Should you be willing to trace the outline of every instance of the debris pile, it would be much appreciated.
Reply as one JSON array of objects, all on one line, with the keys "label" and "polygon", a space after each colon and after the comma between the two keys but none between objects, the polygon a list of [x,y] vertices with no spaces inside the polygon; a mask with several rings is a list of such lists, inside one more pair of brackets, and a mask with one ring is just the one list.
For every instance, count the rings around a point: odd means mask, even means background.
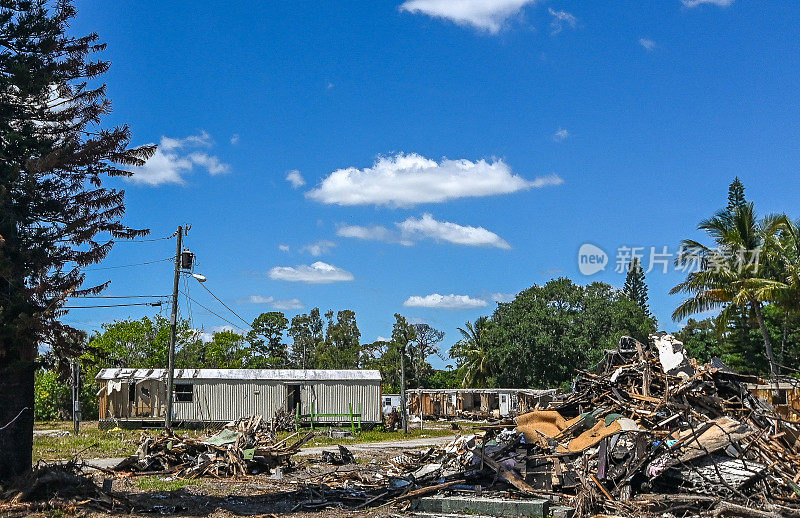
[{"label": "debris pile", "polygon": [[297,428],[296,417],[284,409],[278,409],[275,413],[272,422],[272,431],[276,432],[283,431],[295,431]]},{"label": "debris pile", "polygon": [[571,507],[578,517],[602,513],[624,516],[662,515],[683,516],[702,514],[748,516],[800,516],[800,429],[780,417],[770,405],[752,395],[743,385],[754,377],[736,374],[718,363],[698,367],[686,354],[681,343],[664,332],[652,336],[652,348],[625,336],[617,349],[608,352],[596,371],[580,373],[569,396],[542,409],[519,416],[514,423],[484,426],[482,436],[459,437],[445,447],[418,453],[410,451],[391,459],[383,469],[371,474],[366,468],[327,478],[308,488],[309,499],[297,508],[314,509],[332,505],[354,509],[402,501],[442,491],[467,495],[467,499],[483,495],[541,498]]},{"label": "debris pile", "polygon": [[[112,469],[116,471],[129,471],[144,474],[171,474],[183,478],[195,478],[207,475],[219,478],[266,472],[279,466],[290,466],[290,458],[314,435],[312,431],[298,439],[299,432],[277,443],[271,425],[265,422],[260,414],[241,418],[228,424],[216,435],[206,438],[195,438],[165,433],[156,438],[147,437],[141,443],[136,454],[125,459]],[[289,439],[295,439],[294,443],[288,445]]]},{"label": "debris pile", "polygon": [[58,510],[75,512],[79,509],[118,513],[129,512],[131,508],[130,504],[121,496],[113,493],[109,487],[100,488],[86,472],[82,464],[74,459],[68,462],[57,464],[47,464],[39,463],[23,476],[19,478],[13,486],[0,494],[0,516],[26,516],[31,513]]}]

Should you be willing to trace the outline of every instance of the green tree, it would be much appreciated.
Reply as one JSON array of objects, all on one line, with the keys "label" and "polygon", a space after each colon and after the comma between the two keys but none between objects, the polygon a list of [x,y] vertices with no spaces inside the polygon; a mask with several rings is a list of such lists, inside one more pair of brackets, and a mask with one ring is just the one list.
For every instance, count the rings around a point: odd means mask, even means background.
[{"label": "green tree", "polygon": [[426,323],[413,324],[416,336],[415,340],[408,345],[408,355],[409,361],[407,375],[408,373],[410,382],[408,386],[414,388],[423,386],[426,379],[433,372],[433,368],[427,359],[434,355],[440,355],[438,344],[444,339],[445,333],[432,327]]},{"label": "green tree", "polygon": [[716,246],[712,248],[690,239],[682,241],[682,252],[676,260],[678,264],[699,265],[699,269],[688,273],[685,281],[674,287],[670,294],[682,293],[692,295],[679,305],[673,313],[673,318],[677,321],[695,313],[712,310],[721,310],[717,320],[720,330],[747,309],[755,318],[761,334],[772,377],[778,375],[770,334],[763,316],[764,303],[775,301],[784,285],[780,282],[770,278],[769,265],[775,237],[780,228],[780,218],[770,217],[759,221],[751,202],[731,211],[723,210],[697,225],[712,239]]},{"label": "green tree", "polygon": [[651,316],[648,304],[648,288],[645,279],[645,274],[640,261],[637,257],[631,261],[623,288],[623,293],[631,300],[635,302],[642,308],[646,315]]},{"label": "green tree", "polygon": [[182,368],[206,368],[215,369],[248,368],[253,360],[254,353],[244,336],[228,329],[212,333],[211,340],[205,342],[198,338],[180,349],[176,355],[176,365]]},{"label": "green tree", "polygon": [[361,350],[360,343],[360,332],[358,328],[354,310],[343,310],[337,312],[335,320],[333,311],[328,311],[325,315],[328,322],[326,329],[325,339],[316,352],[316,360],[317,368],[328,369],[354,369],[359,367],[360,354]]},{"label": "green tree", "polygon": [[477,319],[474,324],[468,321],[463,328],[459,327],[458,330],[462,337],[450,350],[450,356],[457,360],[458,370],[462,388],[482,388],[487,387],[490,379],[494,373],[492,364],[489,359],[489,344],[485,333],[489,317],[483,316]]},{"label": "green tree", "polygon": [[257,363],[274,367],[284,367],[288,362],[288,349],[283,340],[283,334],[288,328],[289,321],[282,312],[264,312],[253,320],[252,330],[247,333],[247,340],[251,345],[255,353],[261,356]]},{"label": "green tree", "polygon": [[[408,354],[408,345],[417,338],[414,326],[407,322],[406,318],[396,312],[391,338],[391,348],[396,350],[400,360],[400,367],[401,381],[400,385],[401,403],[401,413],[405,413],[406,407],[404,389],[402,381],[403,376],[407,379],[407,367],[409,363]],[[404,419],[404,433],[405,431],[405,425],[406,421]]]},{"label": "green tree", "polygon": [[78,341],[67,338],[79,331],[61,322],[66,297],[99,293],[107,284],[84,287],[83,268],[105,258],[116,240],[146,235],[147,230],[134,230],[123,224],[124,192],[101,186],[107,176],[129,176],[126,166],[141,165],[156,150],[154,146],[128,149],[131,135],[127,125],[109,129],[101,127],[101,120],[112,108],[100,79],[110,64],[89,57],[104,48],[95,34],[77,38],[67,33],[77,11],[68,0],[51,4],[42,0],[5,0],[0,7],[0,120],[0,234],[2,241],[0,248],[0,301],[0,423],[15,423],[0,432],[0,481],[9,479],[31,468],[32,452],[35,362],[39,345],[49,346],[58,357],[73,357],[80,353],[67,348]]},{"label": "green tree", "polygon": [[291,325],[288,330],[288,334],[292,337],[293,341],[290,359],[290,363],[297,368],[315,368],[316,364],[316,352],[320,347],[324,340],[324,323],[321,317],[319,308],[314,308],[307,314],[302,314],[294,316],[291,321]]},{"label": "green tree", "polygon": [[379,340],[372,343],[362,346],[362,357],[361,364],[364,369],[376,369],[380,371],[382,378],[382,389],[384,393],[399,393],[400,389],[400,354],[399,349],[394,342],[382,340]]},{"label": "green tree", "polygon": [[722,345],[722,337],[712,319],[705,319],[698,321],[690,317],[682,329],[674,333],[674,336],[683,343],[691,357],[692,357],[703,363],[709,362],[715,356],[719,357],[725,361],[723,357],[725,348]]},{"label": "green tree", "polygon": [[603,349],[615,348],[620,336],[629,335],[645,343],[656,324],[637,304],[608,284],[596,282],[584,287],[576,284],[566,278],[559,278],[521,292],[511,303],[499,305],[487,323],[482,337],[487,343],[487,363],[495,369],[489,381],[490,386],[527,387],[552,387],[566,384],[574,378],[577,369],[588,368],[601,358]]},{"label": "green tree", "polygon": [[732,213],[739,209],[744,207],[747,203],[745,196],[745,189],[743,184],[737,176],[729,186],[728,195],[728,203],[726,209]]},{"label": "green tree", "polygon": [[[91,338],[89,345],[92,355],[101,367],[147,368],[166,368],[169,345],[170,327],[169,320],[157,314],[154,318],[144,317],[139,320],[121,320],[102,325],[102,331]],[[187,321],[181,321],[178,325],[176,344],[178,350],[195,338],[195,332],[190,329]]]}]

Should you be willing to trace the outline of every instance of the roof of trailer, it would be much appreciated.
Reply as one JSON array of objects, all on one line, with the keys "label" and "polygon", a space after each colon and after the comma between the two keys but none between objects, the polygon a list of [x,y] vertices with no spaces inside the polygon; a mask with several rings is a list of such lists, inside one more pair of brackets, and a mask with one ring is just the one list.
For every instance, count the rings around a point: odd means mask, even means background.
[{"label": "roof of trailer", "polygon": [[[192,380],[243,380],[262,381],[266,380],[287,381],[381,381],[381,373],[376,370],[327,370],[305,369],[175,369],[174,378],[181,381]],[[96,380],[126,380],[137,381],[161,379],[166,379],[168,370],[162,369],[105,368],[96,375]]]}]

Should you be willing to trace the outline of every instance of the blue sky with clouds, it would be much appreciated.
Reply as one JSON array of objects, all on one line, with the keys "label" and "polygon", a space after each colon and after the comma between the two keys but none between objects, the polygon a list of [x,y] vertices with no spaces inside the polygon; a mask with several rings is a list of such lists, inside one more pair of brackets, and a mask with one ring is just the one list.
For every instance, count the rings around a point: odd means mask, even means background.
[{"label": "blue sky with clouds", "polygon": [[[582,282],[601,280],[621,287],[625,275],[614,272],[619,247],[641,247],[646,269],[652,250],[674,254],[682,237],[697,237],[696,222],[724,205],[728,183],[739,174],[761,213],[786,210],[797,217],[800,58],[800,3],[735,0],[666,0],[659,2],[604,2],[508,0],[422,0],[359,2],[142,2],[79,2],[75,33],[97,31],[109,47],[102,55],[113,62],[106,79],[115,110],[107,123],[130,123],[136,144],[160,143],[159,151],[132,179],[115,181],[127,190],[128,224],[150,228],[154,237],[170,235],[178,224],[192,223],[186,243],[195,252],[209,288],[246,320],[276,307],[291,315],[311,309],[355,309],[364,342],[390,335],[394,312],[446,331],[445,347],[459,338],[455,327],[492,311],[496,301],[561,274]],[[174,241],[119,244],[100,267],[88,273],[90,281],[112,280],[108,295],[165,294],[171,291],[171,265],[165,261],[137,267],[118,266],[164,259],[174,253]],[[664,329],[676,328],[669,315],[679,300],[666,292],[682,278],[670,263],[665,274],[659,262],[648,275],[652,308]],[[66,320],[90,330],[111,319],[153,314],[151,309],[131,308],[73,310]],[[579,273],[578,249],[589,242],[608,253],[609,267],[589,277]],[[181,314],[209,331],[227,323],[182,297]],[[191,297],[237,325],[240,321],[195,283],[185,284]]]}]

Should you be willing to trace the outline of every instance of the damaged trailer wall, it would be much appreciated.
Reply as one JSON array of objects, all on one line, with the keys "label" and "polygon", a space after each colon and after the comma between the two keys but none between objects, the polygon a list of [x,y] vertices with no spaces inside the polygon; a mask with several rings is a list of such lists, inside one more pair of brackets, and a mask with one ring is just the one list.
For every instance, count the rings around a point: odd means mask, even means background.
[{"label": "damaged trailer wall", "polygon": [[414,415],[422,414],[425,418],[454,418],[458,417],[471,418],[507,417],[530,411],[551,401],[557,394],[557,390],[509,389],[412,389],[407,391],[409,412]]}]

